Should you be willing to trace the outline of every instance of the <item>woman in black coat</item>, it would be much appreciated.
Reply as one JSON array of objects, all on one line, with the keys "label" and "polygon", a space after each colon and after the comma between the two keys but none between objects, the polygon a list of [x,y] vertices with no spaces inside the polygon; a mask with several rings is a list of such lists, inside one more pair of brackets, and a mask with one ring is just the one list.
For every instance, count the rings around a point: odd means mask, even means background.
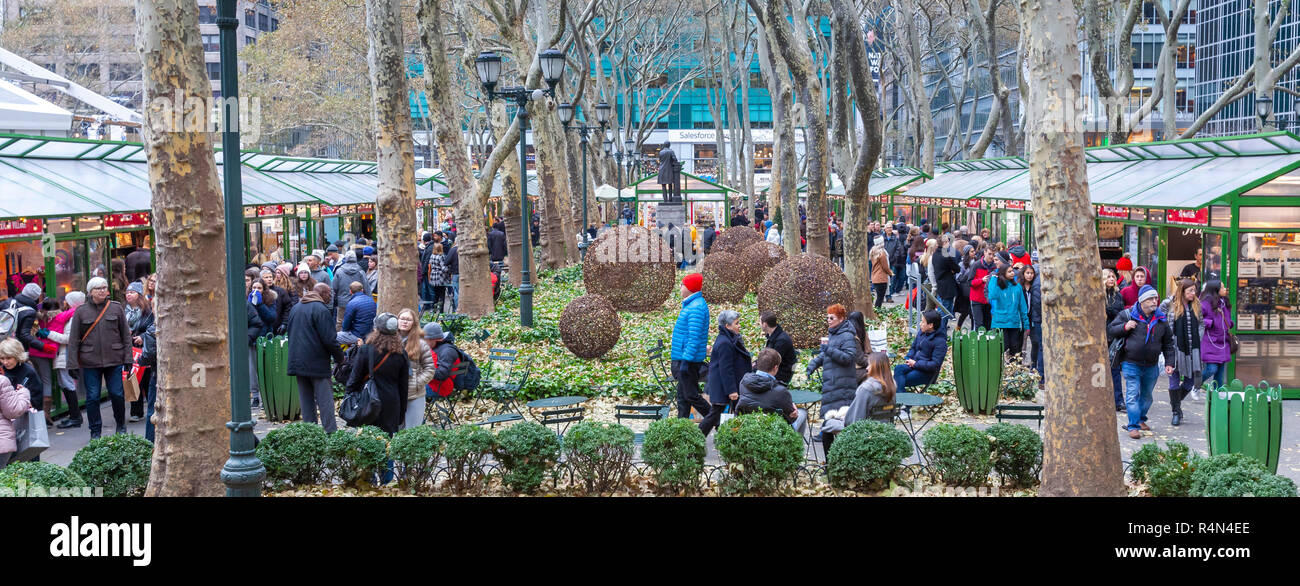
[{"label": "woman in black coat", "polygon": [[711,406],[710,411],[699,425],[701,432],[706,436],[719,424],[722,413],[729,405],[734,405],[739,396],[741,378],[751,370],[752,360],[751,354],[745,347],[740,333],[739,314],[731,310],[725,310],[718,316],[718,335],[711,350],[707,382],[707,392]]},{"label": "woman in black coat", "polygon": [[367,337],[357,357],[347,384],[347,393],[360,392],[369,380],[373,381],[381,402],[380,418],[372,424],[391,435],[395,433],[402,427],[405,418],[410,370],[403,344],[398,335],[398,319],[394,314],[384,313],[375,318],[374,329]]}]

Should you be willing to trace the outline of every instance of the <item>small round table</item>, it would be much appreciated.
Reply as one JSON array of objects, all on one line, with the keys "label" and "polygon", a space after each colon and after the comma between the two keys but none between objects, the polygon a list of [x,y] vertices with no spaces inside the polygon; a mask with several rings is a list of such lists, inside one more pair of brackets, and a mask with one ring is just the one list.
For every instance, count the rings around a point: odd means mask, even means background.
[{"label": "small round table", "polygon": [[[900,418],[902,425],[911,438],[914,445],[920,461],[925,462],[918,442],[917,437],[937,414],[937,409],[932,409],[944,403],[943,398],[923,393],[897,392],[895,399],[895,404],[900,407],[903,412],[907,413],[907,418]],[[919,426],[915,426],[911,414],[912,407],[930,409],[930,416]]]},{"label": "small round table", "polygon": [[[576,410],[570,409],[573,405],[580,405],[590,399],[584,396],[561,396],[534,400],[526,403],[526,407],[531,410],[554,410],[550,412],[542,411],[538,421],[546,425],[556,425],[557,435],[562,435],[563,431],[567,429],[569,423],[581,420],[583,416],[580,409]],[[551,418],[557,421],[549,421],[547,415],[555,415]],[[559,427],[561,423],[565,424],[563,430]],[[572,413],[578,413],[575,417]]]}]

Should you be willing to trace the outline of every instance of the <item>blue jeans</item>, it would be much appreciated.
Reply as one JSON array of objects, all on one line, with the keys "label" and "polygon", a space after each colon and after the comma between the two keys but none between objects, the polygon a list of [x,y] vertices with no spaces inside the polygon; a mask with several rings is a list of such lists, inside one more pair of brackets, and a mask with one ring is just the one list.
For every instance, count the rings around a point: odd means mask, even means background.
[{"label": "blue jeans", "polygon": [[419,296],[421,303],[421,311],[425,310],[428,306],[431,306],[434,300],[434,288],[427,280],[420,283],[419,288]]},{"label": "blue jeans", "polygon": [[1117,362],[1112,365],[1111,372],[1113,385],[1114,401],[1117,409],[1125,407],[1123,380],[1122,378],[1121,363]]},{"label": "blue jeans", "polygon": [[147,395],[146,418],[146,424],[145,437],[148,441],[153,442],[155,437],[155,427],[152,419],[155,409],[157,381],[158,377],[156,373],[151,377]]},{"label": "blue jeans", "polygon": [[100,436],[102,429],[102,423],[100,411],[100,396],[101,388],[106,387],[112,406],[116,427],[124,427],[126,423],[125,404],[122,375],[123,371],[123,365],[118,365],[113,367],[97,368],[89,368],[85,367],[81,368],[82,380],[86,394],[86,410],[89,426],[89,430],[92,436]]},{"label": "blue jeans", "polygon": [[1152,394],[1155,384],[1159,377],[1160,369],[1158,365],[1140,366],[1132,362],[1124,361],[1121,367],[1126,383],[1125,403],[1127,410],[1128,421],[1127,430],[1140,430],[1140,423],[1147,421],[1147,414],[1153,402]]},{"label": "blue jeans", "polygon": [[894,375],[896,387],[896,392],[906,392],[906,388],[914,386],[921,386],[930,382],[935,373],[921,371],[905,364],[901,364],[894,367]]},{"label": "blue jeans", "polygon": [[451,311],[455,313],[458,309],[460,276],[458,275],[452,275],[451,287],[450,291],[452,296],[452,306]]},{"label": "blue jeans", "polygon": [[1202,381],[1208,381],[1212,379],[1216,382],[1216,388],[1224,385],[1226,376],[1226,363],[1203,363]]}]

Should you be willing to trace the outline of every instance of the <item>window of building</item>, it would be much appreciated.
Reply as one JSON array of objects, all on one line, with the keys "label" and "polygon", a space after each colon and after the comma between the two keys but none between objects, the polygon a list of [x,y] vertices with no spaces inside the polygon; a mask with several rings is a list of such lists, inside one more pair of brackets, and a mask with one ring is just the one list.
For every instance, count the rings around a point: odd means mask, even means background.
[{"label": "window of building", "polygon": [[270,21],[270,31],[274,31],[278,30],[279,19],[272,18]]},{"label": "window of building", "polygon": [[216,11],[214,6],[199,6],[199,24],[211,24],[215,23],[216,17]]},{"label": "window of building", "polygon": [[249,10],[245,12],[244,23],[246,27],[252,28],[256,28],[256,14],[254,10]]},{"label": "window of building", "polygon": [[204,52],[215,52],[219,51],[219,34],[206,34],[201,35]]},{"label": "window of building", "polygon": [[99,80],[101,69],[99,64],[95,63],[84,63],[80,64],[73,64],[68,68],[73,76],[84,79]]},{"label": "window of building", "polygon": [[141,68],[139,64],[117,63],[111,63],[109,70],[109,79],[112,81],[128,81],[141,79]]},{"label": "window of building", "polygon": [[221,78],[220,62],[207,62],[206,65],[208,77],[212,80],[220,80]]},{"label": "window of building", "polygon": [[270,30],[269,17],[266,13],[258,13],[258,29],[262,31],[266,31]]}]

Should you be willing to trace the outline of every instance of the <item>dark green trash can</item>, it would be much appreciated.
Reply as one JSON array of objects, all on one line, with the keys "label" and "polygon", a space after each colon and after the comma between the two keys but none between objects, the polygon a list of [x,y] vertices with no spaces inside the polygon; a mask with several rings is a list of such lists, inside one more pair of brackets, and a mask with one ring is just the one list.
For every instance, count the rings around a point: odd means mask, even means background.
[{"label": "dark green trash can", "polygon": [[966,412],[992,414],[999,398],[1003,373],[1002,353],[1004,348],[1001,332],[986,330],[953,333],[952,342],[953,370],[959,403]]},{"label": "dark green trash can", "polygon": [[1258,386],[1247,386],[1235,379],[1222,387],[1215,388],[1214,380],[1206,383],[1207,399],[1206,426],[1211,455],[1230,453],[1241,453],[1259,460],[1273,473],[1277,472],[1281,448],[1282,416],[1282,400],[1280,387],[1270,387],[1267,382],[1261,381]]},{"label": "dark green trash can", "polygon": [[292,421],[300,418],[301,414],[297,388],[296,378],[287,374],[287,339],[283,335],[272,338],[261,338],[256,343],[258,375],[261,388],[262,404],[263,411],[268,421]]}]

